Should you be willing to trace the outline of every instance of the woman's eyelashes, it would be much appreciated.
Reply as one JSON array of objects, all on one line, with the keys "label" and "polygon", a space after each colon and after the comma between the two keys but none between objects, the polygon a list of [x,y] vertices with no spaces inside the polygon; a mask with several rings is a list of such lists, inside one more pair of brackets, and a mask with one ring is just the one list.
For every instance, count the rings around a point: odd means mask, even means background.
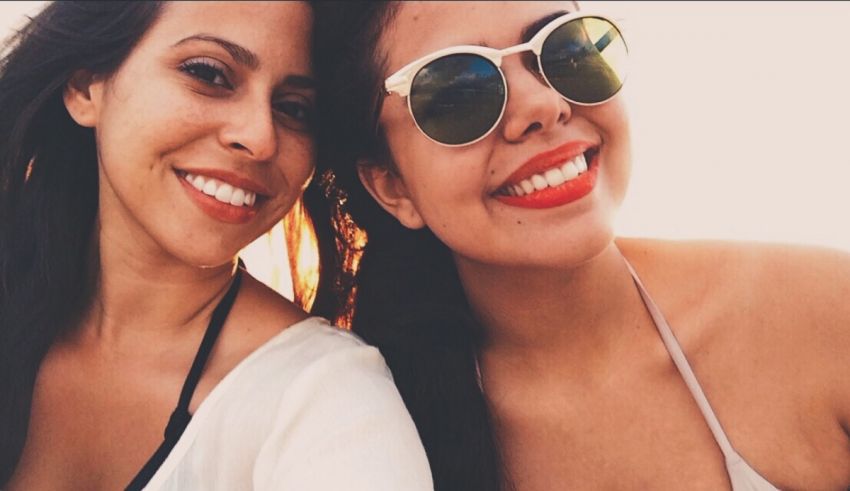
[{"label": "woman's eyelashes", "polygon": [[309,131],[313,129],[314,115],[314,105],[311,99],[301,94],[290,93],[281,96],[274,101],[272,105],[274,111],[279,117],[282,124],[289,128],[301,131]]},{"label": "woman's eyelashes", "polygon": [[178,68],[183,72],[203,83],[212,87],[228,89],[233,91],[233,86],[229,80],[226,73],[228,71],[227,66],[211,58],[202,57],[190,59],[182,63]]},{"label": "woman's eyelashes", "polygon": [[[223,97],[238,90],[237,84],[230,81],[235,79],[227,65],[213,58],[205,57],[196,57],[185,61],[178,66],[179,70],[203,85],[206,90],[200,91],[204,94],[219,97]],[[271,103],[271,108],[275,115],[275,119],[283,126],[298,131],[312,131],[314,115],[314,103],[311,97],[299,93],[287,93],[276,96]]]}]

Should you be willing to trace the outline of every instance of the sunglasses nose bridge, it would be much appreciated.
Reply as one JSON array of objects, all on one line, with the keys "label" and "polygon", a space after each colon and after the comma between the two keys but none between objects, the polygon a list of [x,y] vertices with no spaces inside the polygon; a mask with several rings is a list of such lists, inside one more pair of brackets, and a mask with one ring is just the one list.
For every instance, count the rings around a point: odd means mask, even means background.
[{"label": "sunglasses nose bridge", "polygon": [[510,47],[500,50],[493,56],[493,60],[497,67],[501,67],[502,59],[507,56],[524,53],[524,52],[531,51],[535,56],[539,56],[542,47],[531,43],[525,43]]}]

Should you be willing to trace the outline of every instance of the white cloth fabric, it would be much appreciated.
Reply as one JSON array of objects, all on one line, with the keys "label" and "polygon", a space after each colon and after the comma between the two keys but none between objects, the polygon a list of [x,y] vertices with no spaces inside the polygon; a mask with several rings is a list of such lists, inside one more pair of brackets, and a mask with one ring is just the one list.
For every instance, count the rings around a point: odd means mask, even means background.
[{"label": "white cloth fabric", "polygon": [[174,491],[288,490],[406,491],[433,490],[428,461],[414,425],[393,383],[391,375],[378,351],[349,333],[331,326],[323,318],[311,317],[284,330],[247,357],[220,382],[200,405],[179,441],[145,489]]}]

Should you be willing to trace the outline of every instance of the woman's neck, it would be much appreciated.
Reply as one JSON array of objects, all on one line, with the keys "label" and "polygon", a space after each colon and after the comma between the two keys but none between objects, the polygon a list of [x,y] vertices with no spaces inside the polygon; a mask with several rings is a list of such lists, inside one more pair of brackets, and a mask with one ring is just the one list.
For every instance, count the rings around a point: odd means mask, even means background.
[{"label": "woman's neck", "polygon": [[193,328],[204,329],[218,300],[224,295],[235,271],[235,263],[209,268],[200,268],[189,265],[152,244],[135,239],[127,234],[117,234],[99,229],[94,260],[98,268],[95,273],[96,283],[92,302],[82,323],[80,333],[90,340],[92,335],[101,341],[120,343],[122,339],[138,339],[138,335],[168,336]]},{"label": "woman's neck", "polygon": [[637,327],[646,324],[648,318],[627,266],[617,246],[612,242],[601,253],[582,264],[571,269],[541,268],[509,268],[488,266],[457,260],[458,270],[473,312],[485,329],[482,356],[516,361],[525,365],[550,365],[567,359],[572,367],[583,371],[592,370],[613,360],[626,342],[633,338]]}]

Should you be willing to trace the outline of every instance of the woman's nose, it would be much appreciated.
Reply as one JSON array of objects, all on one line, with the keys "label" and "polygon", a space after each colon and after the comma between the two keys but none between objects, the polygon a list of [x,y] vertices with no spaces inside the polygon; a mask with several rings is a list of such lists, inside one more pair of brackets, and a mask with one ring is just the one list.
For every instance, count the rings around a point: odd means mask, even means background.
[{"label": "woman's nose", "polygon": [[244,157],[261,162],[272,160],[278,153],[278,136],[270,101],[268,97],[251,97],[246,96],[243,100],[234,101],[234,110],[229,112],[226,116],[227,120],[220,132],[220,140],[222,145]]},{"label": "woman's nose", "polygon": [[567,122],[571,116],[571,106],[554,89],[550,87],[536,70],[536,63],[532,65],[535,70],[531,69],[527,60],[519,56],[504,59],[502,67],[508,85],[508,98],[502,127],[503,137],[510,142],[520,142],[537,133],[544,133]]}]

